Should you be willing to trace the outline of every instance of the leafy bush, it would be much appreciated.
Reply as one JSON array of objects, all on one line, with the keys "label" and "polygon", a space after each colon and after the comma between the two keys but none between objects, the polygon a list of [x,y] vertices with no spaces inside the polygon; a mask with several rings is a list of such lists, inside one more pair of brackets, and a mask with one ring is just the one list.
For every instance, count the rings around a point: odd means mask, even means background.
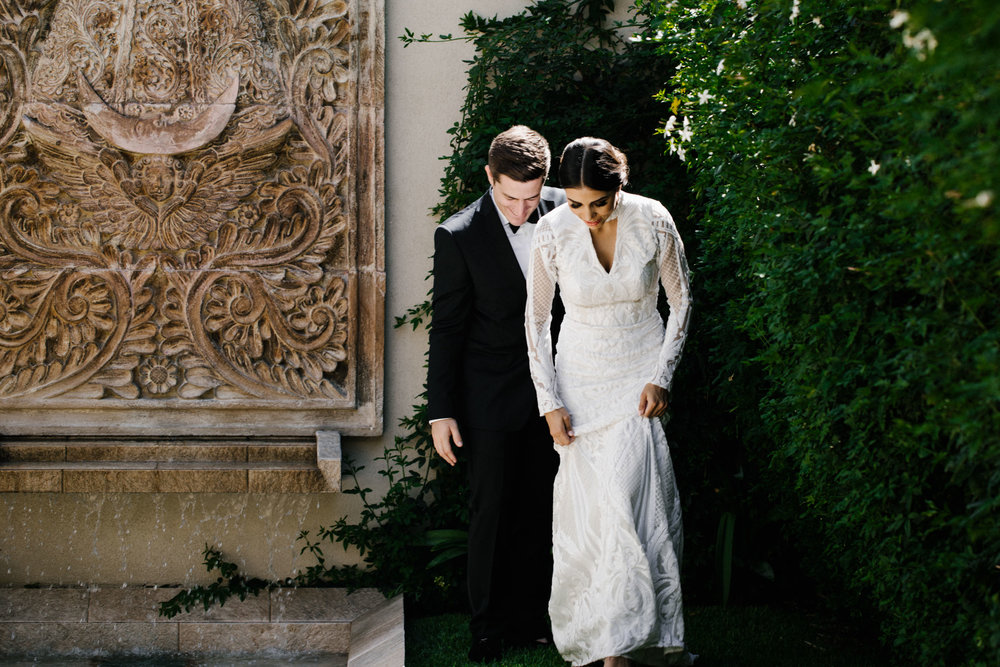
[{"label": "leafy bush", "polygon": [[1000,333],[1000,221],[997,216],[1000,169],[1000,16],[991,0],[910,0],[712,0],[679,2],[645,1],[639,7],[651,18],[649,35],[678,66],[664,132],[669,152],[689,165],[701,230],[700,288],[714,303],[703,329],[720,372],[713,387],[736,408],[750,457],[765,470],[754,493],[795,483],[814,565],[830,592],[840,587],[880,610],[883,633],[906,665],[1000,665]]}]

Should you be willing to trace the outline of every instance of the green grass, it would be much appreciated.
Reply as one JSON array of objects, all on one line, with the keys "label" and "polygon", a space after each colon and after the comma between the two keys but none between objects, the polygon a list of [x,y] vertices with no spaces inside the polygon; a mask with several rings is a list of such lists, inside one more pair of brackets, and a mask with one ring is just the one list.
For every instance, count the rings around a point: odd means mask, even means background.
[{"label": "green grass", "polygon": [[[695,667],[884,667],[891,664],[871,641],[839,623],[816,615],[766,607],[694,607],[686,611],[686,638],[690,650],[699,655]],[[466,654],[469,646],[468,615],[446,614],[406,620],[406,664],[410,667],[454,667],[467,665]],[[568,664],[561,659],[554,647],[510,651],[501,662],[492,663],[498,667],[564,667]]]}]

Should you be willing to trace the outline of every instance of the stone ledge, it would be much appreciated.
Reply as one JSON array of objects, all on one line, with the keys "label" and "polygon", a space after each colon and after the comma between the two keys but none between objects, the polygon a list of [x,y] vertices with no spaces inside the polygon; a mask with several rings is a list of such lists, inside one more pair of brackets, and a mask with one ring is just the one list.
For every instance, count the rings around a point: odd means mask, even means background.
[{"label": "stone ledge", "polygon": [[357,618],[352,625],[351,649],[349,655],[348,667],[387,667],[393,665],[403,665],[405,661],[405,649],[403,596],[396,596]]},{"label": "stone ledge", "polygon": [[167,619],[158,615],[158,604],[176,595],[178,588],[92,588],[46,589],[0,588],[0,658],[30,658],[181,655],[186,656],[289,656],[328,655],[338,664],[354,667],[402,667],[405,657],[402,596],[386,599],[374,589],[363,589],[349,594],[343,589],[280,589],[204,611],[199,609]]},{"label": "stone ledge", "polygon": [[341,453],[339,432],[319,431],[314,441],[229,439],[225,440],[133,440],[109,438],[81,438],[56,441],[23,438],[0,441],[0,492],[97,493],[322,493],[339,492],[341,487]]}]

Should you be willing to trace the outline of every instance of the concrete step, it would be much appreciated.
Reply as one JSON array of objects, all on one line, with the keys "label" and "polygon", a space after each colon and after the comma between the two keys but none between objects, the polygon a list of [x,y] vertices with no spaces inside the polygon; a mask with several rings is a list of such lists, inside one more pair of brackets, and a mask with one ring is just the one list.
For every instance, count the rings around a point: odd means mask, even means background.
[{"label": "concrete step", "polygon": [[234,598],[222,606],[195,610],[168,619],[158,616],[158,604],[174,596],[180,589],[143,587],[114,588],[96,587],[84,588],[0,588],[0,656],[4,665],[14,659],[49,659],[61,657],[125,657],[182,656],[192,658],[219,656],[267,658],[325,656],[324,664],[358,667],[392,667],[404,665],[403,597],[387,599],[373,589],[363,589],[349,594],[343,589],[276,589],[242,601]]}]

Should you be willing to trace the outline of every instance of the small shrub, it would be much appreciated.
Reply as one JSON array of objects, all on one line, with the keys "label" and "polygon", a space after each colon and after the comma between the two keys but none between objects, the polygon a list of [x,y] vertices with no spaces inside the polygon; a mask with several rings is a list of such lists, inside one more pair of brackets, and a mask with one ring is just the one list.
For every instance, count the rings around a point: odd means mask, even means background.
[{"label": "small shrub", "polygon": [[207,545],[203,551],[204,563],[208,572],[218,571],[219,575],[216,581],[206,586],[197,586],[183,590],[170,599],[161,603],[159,607],[159,614],[167,618],[172,618],[182,612],[188,612],[199,605],[205,610],[215,605],[223,606],[233,596],[242,601],[251,595],[255,597],[262,592],[275,587],[275,583],[257,578],[249,578],[241,574],[236,564],[225,560],[220,550]]}]

